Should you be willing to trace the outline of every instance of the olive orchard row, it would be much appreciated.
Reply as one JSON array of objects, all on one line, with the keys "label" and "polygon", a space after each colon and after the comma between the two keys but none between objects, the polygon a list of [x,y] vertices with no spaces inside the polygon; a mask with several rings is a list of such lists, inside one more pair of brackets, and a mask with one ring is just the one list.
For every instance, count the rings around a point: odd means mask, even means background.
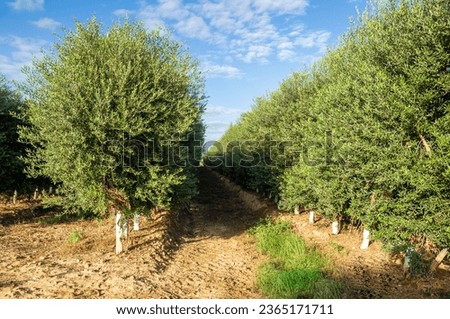
[{"label": "olive orchard row", "polygon": [[239,121],[230,127],[215,147],[211,147],[204,162],[217,168],[221,172],[249,188],[264,193],[277,201],[280,208],[292,211],[301,209],[320,212],[332,220],[364,225],[374,238],[383,241],[388,248],[405,250],[409,247],[419,248],[424,245],[444,248],[450,245],[450,22],[450,3],[446,0],[400,0],[396,1],[377,1],[358,17],[335,49],[331,50],[307,71],[294,73],[280,84],[279,88],[265,97],[257,98],[251,111],[242,115]]}]

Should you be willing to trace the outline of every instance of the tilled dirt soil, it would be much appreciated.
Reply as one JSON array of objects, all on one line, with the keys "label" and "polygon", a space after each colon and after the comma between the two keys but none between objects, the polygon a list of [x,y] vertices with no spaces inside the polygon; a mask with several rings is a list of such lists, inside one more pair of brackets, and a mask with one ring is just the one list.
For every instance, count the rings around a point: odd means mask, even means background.
[{"label": "tilled dirt soil", "polygon": [[[255,287],[255,276],[258,266],[266,259],[257,252],[253,238],[245,231],[264,215],[277,215],[292,220],[294,229],[309,242],[330,255],[335,265],[332,275],[345,281],[349,291],[342,297],[355,298],[425,298],[450,296],[450,274],[448,270],[440,269],[433,275],[419,278],[404,276],[401,265],[381,250],[381,244],[373,243],[366,252],[359,249],[361,233],[346,231],[337,236],[330,235],[331,227],[324,218],[314,225],[309,224],[307,214],[298,215],[278,213],[272,203],[242,189],[216,173],[204,168],[200,172],[200,193],[188,212],[176,213],[160,212],[148,218],[141,218],[141,231],[131,231],[127,252],[119,255],[114,254],[114,222],[112,218],[105,220],[71,221],[59,222],[52,218],[54,212],[41,209],[36,201],[22,201],[17,204],[0,204],[0,298],[265,298]],[[67,239],[75,230],[82,235],[82,239],[73,245]]]},{"label": "tilled dirt soil", "polygon": [[[260,218],[262,211],[250,208],[238,198],[236,187],[215,173],[205,169],[200,172],[201,183],[200,194],[188,212],[178,214],[163,212],[148,218],[141,218],[141,231],[131,232],[127,252],[120,255],[114,254],[114,222],[112,218],[101,221],[79,221],[59,223],[50,223],[52,213],[39,208],[37,203],[30,201],[0,206],[0,298],[263,298],[255,287],[255,271],[263,257],[256,251],[253,239],[246,233],[246,229]],[[68,243],[69,235],[77,230],[83,238],[75,244]]]},{"label": "tilled dirt soil", "polygon": [[320,216],[315,224],[309,223],[309,214],[304,213],[299,215],[289,214],[282,214],[281,218],[292,220],[294,231],[302,237],[309,243],[328,255],[333,261],[333,277],[343,280],[349,288],[343,297],[348,298],[394,298],[398,299],[409,298],[450,298],[450,266],[442,264],[435,273],[424,276],[413,276],[403,270],[403,259],[401,255],[392,255],[385,252],[379,242],[372,242],[367,250],[360,250],[363,236],[361,229],[345,229],[338,235],[331,235],[331,222]]}]

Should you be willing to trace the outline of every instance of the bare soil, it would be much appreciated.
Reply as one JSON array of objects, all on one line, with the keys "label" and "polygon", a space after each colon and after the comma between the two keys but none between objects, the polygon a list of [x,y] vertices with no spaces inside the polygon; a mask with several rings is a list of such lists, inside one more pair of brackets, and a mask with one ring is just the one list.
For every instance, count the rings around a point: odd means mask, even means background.
[{"label": "bare soil", "polygon": [[[249,208],[238,196],[236,188],[225,179],[208,170],[202,170],[200,174],[201,184],[200,193],[188,212],[176,213],[161,212],[148,218],[141,218],[141,230],[130,233],[127,252],[119,255],[114,254],[114,218],[98,221],[94,220],[57,223],[49,223],[54,212],[43,210],[36,201],[22,201],[15,205],[6,202],[0,206],[0,298],[264,298],[255,287],[255,272],[263,257],[256,251],[254,241],[246,232],[247,228],[261,218],[261,211]],[[77,231],[83,236],[79,242],[72,244],[67,240],[73,231]]]},{"label": "bare soil", "polygon": [[300,236],[323,252],[330,256],[333,262],[332,276],[342,280],[347,284],[348,290],[343,297],[348,298],[393,298],[397,299],[412,298],[450,298],[450,267],[444,263],[434,273],[423,276],[414,276],[404,270],[403,266],[404,256],[397,254],[390,254],[383,250],[380,242],[372,241],[367,250],[361,250],[360,246],[363,238],[362,229],[354,228],[345,229],[338,235],[332,235],[331,222],[319,215],[318,221],[314,224],[309,223],[309,214],[305,213],[298,215],[284,213],[281,218],[292,220],[294,231]]},{"label": "bare soil", "polygon": [[[257,268],[266,258],[257,252],[254,239],[245,232],[263,216],[271,215],[292,220],[294,229],[309,242],[330,255],[334,265],[333,276],[344,280],[348,286],[348,291],[344,297],[353,298],[425,298],[450,296],[450,272],[442,268],[432,275],[420,278],[404,276],[400,262],[381,250],[381,245],[375,242],[365,251],[359,250],[362,235],[357,231],[345,231],[337,236],[330,235],[331,227],[325,219],[311,226],[306,214],[296,215],[278,212],[272,203],[240,188],[215,172],[203,168],[200,172],[200,192],[188,212],[160,212],[148,218],[141,218],[141,231],[131,231],[126,253],[118,255],[114,254],[114,219],[54,222],[54,211],[42,209],[37,201],[23,200],[17,204],[7,203],[0,204],[0,298],[264,298],[255,285]],[[76,231],[82,235],[81,240],[73,244],[68,241],[69,236]]]}]

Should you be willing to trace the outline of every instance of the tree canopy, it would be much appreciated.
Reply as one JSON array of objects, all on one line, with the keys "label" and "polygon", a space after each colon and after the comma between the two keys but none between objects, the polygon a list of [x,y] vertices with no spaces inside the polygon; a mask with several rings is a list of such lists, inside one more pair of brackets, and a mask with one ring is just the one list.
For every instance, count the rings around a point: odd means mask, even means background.
[{"label": "tree canopy", "polygon": [[171,39],[169,33],[163,30],[146,31],[142,24],[126,22],[113,24],[106,32],[94,18],[85,24],[77,23],[75,30],[66,32],[42,58],[34,61],[33,66],[26,71],[27,79],[21,87],[27,102],[22,115],[30,125],[20,129],[21,140],[34,146],[25,157],[30,176],[47,176],[57,185],[59,193],[64,195],[56,199],[69,211],[105,215],[112,206],[119,206],[123,209],[141,213],[153,207],[166,208],[189,200],[196,192],[194,167],[198,163],[204,128],[201,118],[205,103],[203,78],[197,63],[180,43]]}]

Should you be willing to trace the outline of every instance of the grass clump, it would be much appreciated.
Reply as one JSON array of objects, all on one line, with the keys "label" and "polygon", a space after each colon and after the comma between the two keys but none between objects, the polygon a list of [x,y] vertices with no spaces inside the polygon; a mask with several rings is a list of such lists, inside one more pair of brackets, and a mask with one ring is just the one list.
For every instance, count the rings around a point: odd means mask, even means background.
[{"label": "grass clump", "polygon": [[335,242],[330,242],[329,244],[331,248],[342,255],[346,255],[346,256],[350,253],[348,249],[347,249],[343,246]]},{"label": "grass clump", "polygon": [[72,244],[75,244],[80,241],[83,237],[81,232],[77,230],[72,230],[68,237],[68,242]]},{"label": "grass clump", "polygon": [[340,282],[325,276],[325,270],[330,264],[326,256],[318,252],[312,247],[307,245],[303,239],[299,237],[291,231],[291,223],[287,221],[274,221],[267,220],[252,228],[250,232],[256,239],[259,250],[263,253],[267,254],[271,257],[270,261],[261,265],[258,272],[257,284],[264,294],[271,298],[281,298],[285,299],[302,298],[319,298],[324,299],[335,298],[339,298],[343,291],[344,285]]}]

